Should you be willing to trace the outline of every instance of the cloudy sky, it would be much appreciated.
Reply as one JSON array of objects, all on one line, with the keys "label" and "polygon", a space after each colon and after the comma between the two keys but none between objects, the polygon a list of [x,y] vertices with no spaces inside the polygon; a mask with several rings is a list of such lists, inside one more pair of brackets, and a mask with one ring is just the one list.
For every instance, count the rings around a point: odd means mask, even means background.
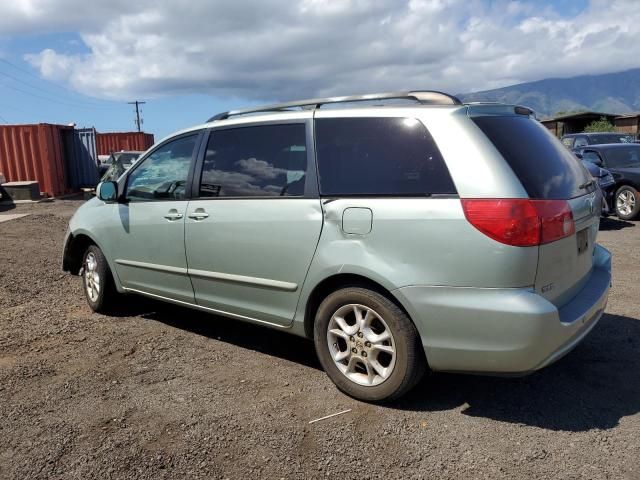
[{"label": "cloudy sky", "polygon": [[438,89],[456,93],[488,89],[536,79],[611,72],[640,67],[640,0],[299,0],[172,0],[4,0],[0,2],[0,122],[53,122],[95,126],[101,130],[133,130],[133,114],[126,102],[136,99],[148,101],[144,108],[145,129],[159,135],[200,122],[220,110],[276,100],[406,89]]}]

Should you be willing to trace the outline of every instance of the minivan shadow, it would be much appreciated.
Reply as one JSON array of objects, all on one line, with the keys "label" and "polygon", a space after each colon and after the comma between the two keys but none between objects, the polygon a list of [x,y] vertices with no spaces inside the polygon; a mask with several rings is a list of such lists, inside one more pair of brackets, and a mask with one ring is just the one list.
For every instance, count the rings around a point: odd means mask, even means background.
[{"label": "minivan shadow", "polygon": [[584,431],[592,429],[609,429],[617,426],[622,417],[637,414],[640,410],[640,320],[629,317],[605,314],[599,324],[575,350],[551,366],[525,377],[517,378],[466,376],[450,374],[437,374],[426,380],[397,404],[398,408],[414,411],[442,411],[462,408],[461,414],[555,430],[570,431]]},{"label": "minivan shadow", "polygon": [[[462,409],[461,414],[554,430],[573,431],[614,428],[622,417],[637,414],[640,407],[640,320],[629,317],[605,314],[598,325],[576,349],[553,365],[530,375],[518,378],[495,377],[440,373],[426,376],[418,386],[403,398],[384,407],[409,411],[441,411]],[[284,332],[145,299],[136,305],[142,317],[213,339],[317,369],[321,368],[315,354],[313,342]]]},{"label": "minivan shadow", "polygon": [[234,320],[225,317],[139,297],[135,300],[135,305],[128,308],[128,315],[139,315],[146,319],[157,321],[169,326],[220,341],[290,361],[308,367],[320,370],[321,366],[315,354],[313,342],[307,339],[295,336],[283,331],[273,329],[262,326]]}]

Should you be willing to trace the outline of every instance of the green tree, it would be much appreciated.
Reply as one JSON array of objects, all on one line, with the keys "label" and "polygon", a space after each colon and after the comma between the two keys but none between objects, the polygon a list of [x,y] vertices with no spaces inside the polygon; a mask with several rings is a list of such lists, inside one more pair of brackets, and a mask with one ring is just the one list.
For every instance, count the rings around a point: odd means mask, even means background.
[{"label": "green tree", "polygon": [[614,132],[614,126],[606,117],[602,117],[598,120],[595,120],[585,127],[584,132],[588,133],[591,132]]}]

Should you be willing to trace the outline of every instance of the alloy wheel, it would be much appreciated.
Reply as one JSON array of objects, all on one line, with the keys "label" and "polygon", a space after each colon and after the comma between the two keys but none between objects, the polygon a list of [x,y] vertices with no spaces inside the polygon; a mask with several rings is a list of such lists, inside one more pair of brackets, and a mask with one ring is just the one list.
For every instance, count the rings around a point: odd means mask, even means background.
[{"label": "alloy wheel", "polygon": [[100,291],[100,277],[98,271],[98,263],[95,255],[91,251],[86,256],[84,268],[85,287],[89,297],[92,302],[96,302],[98,300]]},{"label": "alloy wheel", "polygon": [[636,200],[635,196],[630,190],[624,190],[619,193],[616,199],[616,208],[619,213],[623,215],[630,215],[635,208],[636,204]]},{"label": "alloy wheel", "polygon": [[382,317],[372,309],[366,306],[358,304],[349,304],[341,307],[333,314],[329,322],[327,332],[327,340],[330,354],[337,368],[350,380],[360,385],[367,386],[375,386],[381,384],[392,374],[396,360],[396,344],[392,333],[389,327]]}]

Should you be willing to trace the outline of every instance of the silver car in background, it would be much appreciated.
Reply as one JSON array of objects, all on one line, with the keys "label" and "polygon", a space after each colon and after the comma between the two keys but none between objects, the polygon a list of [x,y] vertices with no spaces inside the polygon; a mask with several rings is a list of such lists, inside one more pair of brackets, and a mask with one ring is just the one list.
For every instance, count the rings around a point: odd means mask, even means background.
[{"label": "silver car in background", "polygon": [[121,294],[138,294],[221,315],[210,321],[250,321],[313,339],[319,360],[332,381],[345,393],[368,402],[396,399],[416,384],[426,370],[522,375],[551,364],[578,344],[596,324],[605,309],[611,280],[611,255],[596,243],[602,198],[582,164],[522,106],[461,103],[457,98],[438,92],[421,91],[303,101],[222,113],[202,125],[173,134],[150,149],[118,181],[99,184],[96,198],[83,205],[72,218],[64,248],[63,269],[81,275],[89,306],[99,312],[109,312]]},{"label": "silver car in background", "polygon": [[141,151],[124,151],[110,153],[105,160],[100,163],[99,170],[101,175],[100,182],[109,181],[116,181],[125,171],[131,167],[143,152]]}]

